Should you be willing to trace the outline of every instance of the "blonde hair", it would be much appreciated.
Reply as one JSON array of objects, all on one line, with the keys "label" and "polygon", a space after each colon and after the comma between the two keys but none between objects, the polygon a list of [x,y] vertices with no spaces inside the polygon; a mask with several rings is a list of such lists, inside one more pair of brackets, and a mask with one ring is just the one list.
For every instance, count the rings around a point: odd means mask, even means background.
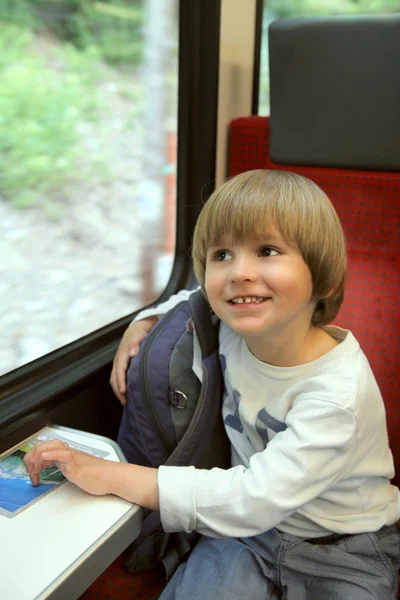
[{"label": "blonde hair", "polygon": [[291,172],[268,170],[255,170],[243,173],[231,179],[215,190],[202,209],[195,228],[192,251],[195,273],[204,293],[207,252],[210,247],[218,245],[225,236],[231,238],[236,244],[250,237],[264,237],[270,225],[278,231],[285,241],[300,252],[311,273],[313,286],[313,301],[317,302],[311,323],[315,326],[324,326],[335,318],[343,301],[347,263],[345,238],[340,221],[335,210],[326,194],[311,180]]}]

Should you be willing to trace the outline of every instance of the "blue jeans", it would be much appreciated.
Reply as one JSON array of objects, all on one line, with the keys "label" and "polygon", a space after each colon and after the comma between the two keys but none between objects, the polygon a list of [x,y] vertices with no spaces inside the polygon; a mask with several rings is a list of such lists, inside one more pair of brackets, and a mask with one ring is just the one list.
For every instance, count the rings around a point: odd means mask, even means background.
[{"label": "blue jeans", "polygon": [[180,566],[158,600],[268,600],[273,599],[296,600],[394,600],[397,596],[397,574],[400,563],[400,533],[394,524],[377,532],[352,535],[345,538],[327,543],[315,544],[274,529],[254,537],[238,539],[233,538],[217,539],[202,537],[185,563]]}]

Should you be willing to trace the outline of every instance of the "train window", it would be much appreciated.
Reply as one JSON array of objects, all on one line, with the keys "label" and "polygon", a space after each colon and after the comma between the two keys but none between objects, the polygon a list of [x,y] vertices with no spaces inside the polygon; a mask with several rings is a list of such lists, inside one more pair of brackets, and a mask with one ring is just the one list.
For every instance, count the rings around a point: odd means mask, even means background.
[{"label": "train window", "polygon": [[176,156],[177,136],[179,0],[19,0],[4,0],[0,8],[0,308],[0,375],[38,358],[134,311],[157,297],[169,280],[175,251]]},{"label": "train window", "polygon": [[400,0],[342,0],[335,2],[328,0],[263,0],[262,31],[261,38],[260,75],[258,90],[258,114],[265,116],[270,115],[269,94],[268,33],[268,28],[271,22],[279,18],[296,17],[331,16],[380,13],[380,14],[400,12]]}]

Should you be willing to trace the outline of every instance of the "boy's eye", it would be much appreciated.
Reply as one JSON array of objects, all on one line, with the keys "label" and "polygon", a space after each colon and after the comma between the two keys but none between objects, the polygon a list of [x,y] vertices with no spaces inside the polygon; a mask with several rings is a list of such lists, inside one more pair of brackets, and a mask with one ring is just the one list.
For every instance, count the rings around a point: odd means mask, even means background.
[{"label": "boy's eye", "polygon": [[216,261],[223,261],[228,260],[233,257],[232,256],[231,253],[227,250],[220,250],[215,253],[214,257]]},{"label": "boy's eye", "polygon": [[264,247],[260,250],[260,255],[264,257],[267,257],[277,255],[279,254],[279,252],[273,248],[268,246]]}]

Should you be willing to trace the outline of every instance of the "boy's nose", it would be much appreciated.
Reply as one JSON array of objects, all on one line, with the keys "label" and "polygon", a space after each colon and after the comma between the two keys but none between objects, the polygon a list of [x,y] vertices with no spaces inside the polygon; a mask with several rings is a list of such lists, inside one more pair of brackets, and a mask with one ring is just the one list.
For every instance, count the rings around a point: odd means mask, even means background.
[{"label": "boy's nose", "polygon": [[247,281],[253,281],[257,280],[258,276],[257,272],[254,265],[251,260],[241,259],[235,259],[233,262],[230,273],[230,281],[237,283]]}]

